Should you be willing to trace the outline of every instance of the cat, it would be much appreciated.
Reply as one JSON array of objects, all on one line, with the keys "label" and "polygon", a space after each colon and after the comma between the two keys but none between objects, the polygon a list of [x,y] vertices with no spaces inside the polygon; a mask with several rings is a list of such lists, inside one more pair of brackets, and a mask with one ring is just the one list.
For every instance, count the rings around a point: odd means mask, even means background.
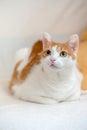
[{"label": "cat", "polygon": [[[72,35],[67,42],[63,43],[61,43],[53,41],[50,35],[51,34],[45,33],[44,34],[42,39],[37,41],[33,46],[31,50],[28,49],[23,52],[24,51],[19,52],[19,54],[17,54],[17,59],[12,76],[10,81],[9,88],[12,93],[17,97],[23,100],[37,103],[48,104],[56,104],[60,102],[68,101],[79,100],[80,99],[81,91],[81,85],[83,77],[77,66],[77,56],[79,45],[79,36],[76,34]],[[24,53],[24,57],[23,55]]]}]

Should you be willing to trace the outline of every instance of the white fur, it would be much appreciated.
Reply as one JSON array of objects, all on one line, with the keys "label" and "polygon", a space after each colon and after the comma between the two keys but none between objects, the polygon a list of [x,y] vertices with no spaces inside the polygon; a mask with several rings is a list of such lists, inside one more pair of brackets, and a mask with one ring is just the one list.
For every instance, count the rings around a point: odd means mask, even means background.
[{"label": "white fur", "polygon": [[[42,58],[41,63],[33,67],[32,71],[31,72],[26,79],[21,85],[14,85],[13,88],[14,95],[21,99],[28,101],[40,103],[47,104],[54,104],[59,102],[64,101],[76,100],[80,98],[81,91],[80,87],[81,88],[82,75],[81,74],[77,68],[76,63],[77,62],[70,57],[68,57],[68,56],[64,58],[59,56],[59,54],[56,50],[56,46],[52,48],[51,53],[52,53],[51,56],[47,56],[46,58]],[[56,59],[55,64],[54,62],[55,67],[51,67],[51,58],[55,58]],[[21,70],[24,66],[24,62],[23,65],[18,66],[22,68],[20,69],[17,70],[21,71]],[[25,62],[25,61],[26,60],[22,61]],[[27,61],[26,62],[27,64]]]},{"label": "white fur", "polygon": [[16,52],[15,60],[15,64],[16,63],[21,60],[23,60],[27,57],[29,56],[30,52],[30,48],[22,48],[24,49],[20,49],[20,50]]},{"label": "white fur", "polygon": [[18,68],[17,69],[18,72],[22,72],[20,71],[25,67],[28,62],[30,53],[31,52],[30,48],[23,48],[25,49],[20,49],[17,53],[16,51],[15,61],[15,65],[18,61],[22,61],[22,62]]}]

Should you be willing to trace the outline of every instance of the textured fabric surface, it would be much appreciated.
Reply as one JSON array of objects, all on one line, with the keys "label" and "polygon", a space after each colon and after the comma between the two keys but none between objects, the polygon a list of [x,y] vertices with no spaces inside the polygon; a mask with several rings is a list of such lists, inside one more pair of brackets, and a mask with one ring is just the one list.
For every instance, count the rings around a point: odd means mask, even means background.
[{"label": "textured fabric surface", "polygon": [[82,96],[80,101],[60,103],[56,105],[45,105],[37,104],[26,102],[21,101],[10,95],[6,87],[6,85],[2,85],[1,87],[0,85],[0,130],[87,130],[87,96]]}]

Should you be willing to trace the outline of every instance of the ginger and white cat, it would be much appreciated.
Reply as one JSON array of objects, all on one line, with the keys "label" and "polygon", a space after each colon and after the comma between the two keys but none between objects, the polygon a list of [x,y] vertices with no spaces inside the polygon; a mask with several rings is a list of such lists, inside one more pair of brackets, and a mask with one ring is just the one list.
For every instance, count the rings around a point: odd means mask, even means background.
[{"label": "ginger and white cat", "polygon": [[11,79],[9,88],[13,93],[15,96],[21,99],[32,102],[47,104],[53,104],[64,101],[68,101],[77,100],[80,98],[81,92],[82,75],[79,71],[77,67],[77,54],[79,46],[79,38],[77,34],[71,36],[67,42],[63,43],[56,42],[52,40],[50,35],[47,33],[45,33],[42,39],[42,40],[37,41],[33,46],[31,50],[31,52],[29,49],[25,49],[24,51],[19,52],[19,54],[17,56],[17,62],[14,68],[13,74]]}]

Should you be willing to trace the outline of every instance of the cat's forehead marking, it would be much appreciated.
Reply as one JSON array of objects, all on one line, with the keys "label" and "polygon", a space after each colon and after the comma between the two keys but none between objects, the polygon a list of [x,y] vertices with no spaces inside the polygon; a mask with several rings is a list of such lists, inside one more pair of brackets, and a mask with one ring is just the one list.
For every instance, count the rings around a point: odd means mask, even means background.
[{"label": "cat's forehead marking", "polygon": [[63,43],[55,42],[53,41],[51,44],[51,48],[55,48],[56,45],[56,49],[58,52],[65,51],[66,51],[68,55],[72,57],[74,60],[76,58],[69,46],[67,42]]},{"label": "cat's forehead marking", "polygon": [[67,47],[65,47],[65,45],[61,43],[57,43],[53,45],[52,46],[52,50],[56,51],[60,51],[58,52],[65,50],[67,51]]},{"label": "cat's forehead marking", "polygon": [[56,45],[52,47],[52,51],[55,52],[57,51],[57,45]]},{"label": "cat's forehead marking", "polygon": [[64,44],[60,43],[58,45],[58,50],[60,51],[67,50],[67,48],[65,48]]}]

